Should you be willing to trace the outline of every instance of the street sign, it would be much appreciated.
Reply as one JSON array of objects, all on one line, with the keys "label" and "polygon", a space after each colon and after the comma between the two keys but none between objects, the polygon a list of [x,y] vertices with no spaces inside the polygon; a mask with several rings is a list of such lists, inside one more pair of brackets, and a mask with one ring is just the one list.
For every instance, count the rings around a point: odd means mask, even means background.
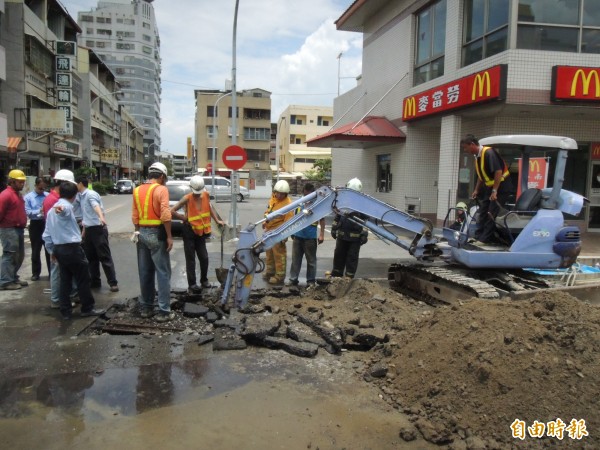
[{"label": "street sign", "polygon": [[224,163],[229,169],[234,170],[238,170],[242,168],[245,164],[247,160],[247,155],[245,150],[241,147],[237,145],[229,145],[223,152],[222,158]]}]

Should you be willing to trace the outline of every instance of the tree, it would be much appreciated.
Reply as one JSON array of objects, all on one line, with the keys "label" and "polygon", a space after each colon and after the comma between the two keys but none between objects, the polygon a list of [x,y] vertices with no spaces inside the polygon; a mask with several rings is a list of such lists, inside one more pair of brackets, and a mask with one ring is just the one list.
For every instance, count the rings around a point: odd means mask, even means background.
[{"label": "tree", "polygon": [[325,159],[317,159],[313,164],[313,169],[307,170],[305,174],[308,179],[317,181],[331,178],[331,172],[332,162],[330,158]]}]

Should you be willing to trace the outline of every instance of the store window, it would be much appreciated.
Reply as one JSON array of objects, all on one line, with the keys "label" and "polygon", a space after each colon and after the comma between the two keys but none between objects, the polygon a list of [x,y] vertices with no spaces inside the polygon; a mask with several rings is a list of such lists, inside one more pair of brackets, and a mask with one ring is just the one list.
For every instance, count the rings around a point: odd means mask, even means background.
[{"label": "store window", "polygon": [[382,155],[377,155],[377,177],[378,183],[377,188],[377,192],[392,192],[392,184],[391,161],[391,154],[384,154]]},{"label": "store window", "polygon": [[504,51],[508,48],[508,34],[509,0],[469,0],[465,2],[462,62],[463,66],[466,66]]},{"label": "store window", "polygon": [[446,0],[442,0],[432,4],[426,8],[417,13],[416,40],[416,49],[414,75],[414,85],[418,85],[436,78],[442,76],[444,72],[445,41],[446,29]]},{"label": "store window", "polygon": [[523,49],[572,52],[573,53],[589,53],[600,54],[600,0],[519,0],[517,42],[517,47]]}]

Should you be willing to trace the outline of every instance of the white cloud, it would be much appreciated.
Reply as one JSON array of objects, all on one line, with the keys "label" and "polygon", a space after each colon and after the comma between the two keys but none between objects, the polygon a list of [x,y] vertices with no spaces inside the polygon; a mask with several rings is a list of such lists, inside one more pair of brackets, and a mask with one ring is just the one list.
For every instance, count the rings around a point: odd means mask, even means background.
[{"label": "white cloud", "polygon": [[[348,0],[306,0],[299,2],[276,0],[239,0],[236,63],[237,90],[259,88],[272,92],[272,120],[276,121],[280,113],[290,104],[319,105],[332,105],[338,89],[338,53],[345,52],[340,62],[341,93],[355,86],[353,78],[361,73],[361,34],[336,31],[334,23],[352,2]],[[235,0],[155,0],[154,5],[161,41],[162,75],[161,131],[162,149],[177,153],[185,153],[187,136],[194,137],[194,89],[224,89],[226,79],[231,79],[232,59],[232,35]],[[75,19],[78,11],[90,10],[98,4],[94,0],[62,0],[65,6]]]}]

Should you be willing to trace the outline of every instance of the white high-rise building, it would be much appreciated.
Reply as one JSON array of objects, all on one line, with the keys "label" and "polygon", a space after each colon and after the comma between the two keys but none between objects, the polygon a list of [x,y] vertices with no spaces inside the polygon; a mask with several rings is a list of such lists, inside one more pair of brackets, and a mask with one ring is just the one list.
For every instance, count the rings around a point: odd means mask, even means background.
[{"label": "white high-rise building", "polygon": [[123,93],[119,101],[144,128],[144,145],[145,165],[154,159],[154,152],[160,150],[160,115],[161,73],[160,40],[152,0],[111,0],[100,1],[94,10],[78,13],[78,22],[82,30],[79,44],[94,49],[115,74]]}]

